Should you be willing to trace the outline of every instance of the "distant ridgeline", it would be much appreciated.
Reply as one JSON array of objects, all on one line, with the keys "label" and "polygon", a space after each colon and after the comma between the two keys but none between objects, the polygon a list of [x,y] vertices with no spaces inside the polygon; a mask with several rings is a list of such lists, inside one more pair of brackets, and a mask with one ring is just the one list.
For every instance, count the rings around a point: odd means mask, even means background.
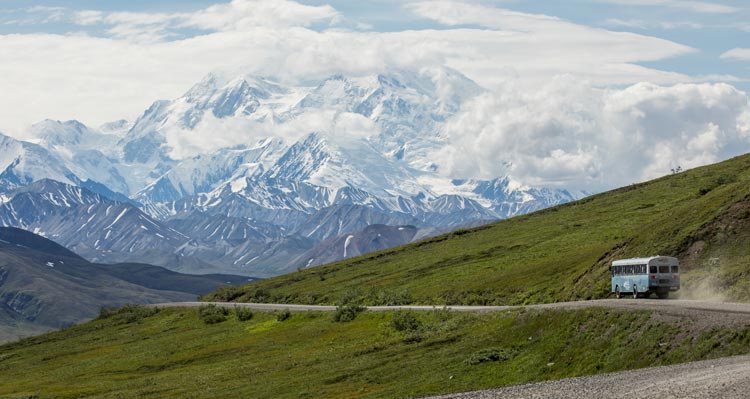
[{"label": "distant ridgeline", "polygon": [[0,227],[0,342],[56,329],[93,318],[98,315],[101,308],[118,308],[126,304],[138,304],[193,300],[199,295],[211,292],[222,286],[247,282],[247,277],[227,275],[209,275],[197,276],[180,274],[163,268],[144,264],[125,264],[103,265],[90,263],[67,249],[51,241],[21,229]]}]

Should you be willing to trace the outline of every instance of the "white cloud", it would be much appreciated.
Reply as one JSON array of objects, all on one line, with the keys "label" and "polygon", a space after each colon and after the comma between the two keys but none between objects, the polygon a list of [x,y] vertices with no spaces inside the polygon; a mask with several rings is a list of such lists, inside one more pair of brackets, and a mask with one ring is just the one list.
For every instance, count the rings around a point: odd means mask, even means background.
[{"label": "white cloud", "polygon": [[94,10],[85,10],[74,13],[72,22],[84,26],[99,24],[109,26],[108,32],[112,37],[144,42],[154,42],[176,37],[175,31],[184,28],[195,28],[207,31],[221,32],[234,31],[250,31],[259,27],[284,28],[295,26],[309,26],[320,23],[331,25],[344,19],[332,6],[309,6],[286,0],[234,0],[229,3],[218,4],[192,13],[164,13],[118,12],[106,13]]},{"label": "white cloud", "polygon": [[689,77],[680,74],[637,66],[636,62],[653,61],[693,53],[695,49],[666,40],[627,32],[616,32],[580,25],[549,16],[521,13],[482,5],[455,1],[421,1],[414,3],[409,3],[406,7],[418,15],[448,25],[479,25],[489,29],[483,30],[455,29],[448,40],[441,37],[443,31],[431,32],[438,38],[442,39],[449,65],[464,72],[481,83],[492,86],[494,81],[482,78],[494,74],[488,69],[513,68],[523,77],[545,80],[558,74],[572,74],[589,80],[598,85],[634,83],[640,81],[651,81],[663,83],[689,82]]},{"label": "white cloud", "polygon": [[73,21],[75,24],[85,26],[94,25],[101,22],[104,18],[104,14],[102,11],[92,10],[84,10],[73,13]]},{"label": "white cloud", "polygon": [[441,171],[449,177],[491,177],[509,173],[517,180],[536,185],[555,185],[586,190],[611,188],[664,175],[677,166],[688,168],[718,161],[750,150],[750,113],[747,94],[725,84],[684,84],[668,87],[642,83],[620,90],[604,90],[593,88],[575,79],[562,77],[552,81],[540,90],[530,91],[516,82],[509,82],[503,91],[478,97],[448,124],[446,132],[452,144],[435,156],[443,161]]},{"label": "white cloud", "polygon": [[735,48],[722,54],[719,58],[725,59],[748,60],[750,60],[750,48]]},{"label": "white cloud", "polygon": [[[587,78],[600,85],[632,83],[643,80],[670,83],[690,80],[687,76],[638,66],[629,62],[662,58],[688,52],[689,48],[670,42],[636,35],[612,34],[613,40],[593,39],[579,45],[557,41],[546,44],[534,35],[492,30],[462,29],[410,31],[384,33],[348,31],[336,29],[317,31],[302,27],[244,27],[242,31],[215,32],[184,39],[163,41],[165,32],[159,24],[169,17],[156,15],[147,20],[123,14],[101,16],[119,22],[111,33],[118,38],[101,38],[84,35],[21,34],[0,36],[0,77],[0,91],[13,94],[0,97],[0,129],[15,131],[44,118],[78,119],[92,125],[125,117],[132,118],[146,108],[154,99],[177,97],[209,71],[228,66],[240,66],[245,72],[276,76],[286,80],[318,78],[334,73],[361,74],[381,71],[391,67],[402,68],[449,64],[485,86],[493,86],[499,74],[516,74],[528,79],[544,80],[559,73],[568,73]],[[78,17],[88,23],[96,23],[98,15],[92,13]],[[151,28],[134,27],[136,23],[149,23]]]},{"label": "white cloud", "polygon": [[322,6],[309,6],[286,0],[264,0],[260,1],[234,0],[230,3],[214,5],[206,9],[185,16],[183,25],[209,30],[223,31],[230,30],[242,31],[260,26],[275,27],[308,26],[318,23],[332,24],[341,20],[342,16],[332,7],[328,5]]},{"label": "white cloud", "polygon": [[631,19],[625,20],[614,18],[610,18],[605,20],[604,24],[607,26],[628,28],[633,29],[639,29],[643,30],[655,28],[667,30],[680,29],[692,29],[697,30],[705,28],[705,25],[699,23],[688,21],[649,21],[638,19]]},{"label": "white cloud", "polygon": [[272,118],[266,118],[261,121],[242,118],[216,118],[210,112],[205,114],[202,119],[193,129],[187,130],[174,127],[165,130],[166,144],[171,148],[169,155],[175,159],[182,159],[270,137],[277,137],[293,143],[311,132],[317,132],[338,142],[367,137],[378,133],[378,128],[372,120],[360,114],[332,110],[316,109],[307,111],[288,122],[278,123]]},{"label": "white cloud", "polygon": [[614,18],[609,18],[605,20],[605,25],[609,26],[618,27],[622,27],[636,29],[647,29],[651,24],[646,21],[638,19],[630,19],[626,20]]},{"label": "white cloud", "polygon": [[593,0],[591,1],[602,3],[615,4],[627,6],[639,6],[666,7],[670,8],[681,9],[698,13],[716,13],[720,14],[733,13],[740,11],[737,7],[730,6],[717,3],[701,1],[677,0]]}]

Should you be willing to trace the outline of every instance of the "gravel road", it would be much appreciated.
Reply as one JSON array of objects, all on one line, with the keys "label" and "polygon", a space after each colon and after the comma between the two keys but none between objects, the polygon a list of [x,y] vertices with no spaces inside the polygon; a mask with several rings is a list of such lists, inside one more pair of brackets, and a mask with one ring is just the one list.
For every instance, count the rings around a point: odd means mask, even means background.
[{"label": "gravel road", "polygon": [[635,398],[651,398],[666,399],[670,398],[691,399],[745,399],[750,397],[750,356],[734,357],[635,370],[537,383],[504,387],[486,390],[430,397],[424,399],[540,399]]},{"label": "gravel road", "polygon": [[[750,356],[739,356],[670,366],[650,368],[522,385],[504,387],[486,390],[431,397],[430,399],[486,399],[493,398],[514,399],[518,398],[531,399],[597,399],[615,397],[620,398],[741,399],[750,398]],[[689,300],[606,299],[591,301],[569,302],[522,306],[448,306],[455,311],[487,312],[520,309],[582,309],[596,307],[623,309],[652,310],[657,317],[690,319],[697,328],[708,328],[725,325],[750,325],[750,304]],[[219,307],[245,307],[260,311],[288,310],[293,311],[334,311],[336,306],[240,303],[213,303]],[[444,306],[372,306],[367,311],[388,311],[401,309],[422,310],[432,310]],[[199,307],[209,303],[203,302],[180,302],[149,305],[159,307]]]},{"label": "gravel road", "polygon": [[[655,310],[668,313],[683,314],[703,314],[728,315],[731,319],[738,318],[746,321],[750,313],[750,304],[689,300],[626,299],[604,299],[600,300],[569,302],[562,302],[546,304],[518,306],[447,306],[446,308],[456,311],[485,312],[492,311],[501,311],[517,309],[580,309],[596,307],[603,307],[619,309],[638,309]],[[312,305],[284,304],[218,302],[176,302],[147,305],[154,307],[197,307],[209,304],[230,308],[243,307],[261,311],[268,311],[289,309],[291,311],[334,311],[336,306]],[[370,311],[388,311],[404,309],[417,310],[430,310],[443,308],[443,306],[429,306],[407,305],[405,306],[371,306],[366,309]]]}]

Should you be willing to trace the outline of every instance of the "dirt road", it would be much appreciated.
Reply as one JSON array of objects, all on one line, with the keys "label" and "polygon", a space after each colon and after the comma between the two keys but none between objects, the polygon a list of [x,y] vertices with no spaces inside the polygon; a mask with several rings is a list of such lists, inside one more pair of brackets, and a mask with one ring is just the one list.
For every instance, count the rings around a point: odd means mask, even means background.
[{"label": "dirt road", "polygon": [[[636,309],[655,310],[661,313],[669,313],[694,316],[704,316],[711,319],[707,321],[717,325],[733,320],[750,321],[750,303],[733,303],[691,300],[624,299],[605,299],[601,300],[556,303],[519,306],[446,306],[446,308],[456,311],[467,312],[478,312],[501,311],[517,309],[580,309],[596,307],[604,307],[618,309]],[[197,307],[209,304],[230,308],[243,307],[261,311],[269,311],[289,309],[291,311],[334,311],[336,306],[284,304],[247,303],[205,302],[177,302],[148,305],[158,307]],[[406,306],[371,306],[366,309],[370,311],[388,311],[404,309],[417,310],[430,310],[443,308],[444,306],[404,305]]]},{"label": "dirt road", "polygon": [[504,387],[486,390],[430,397],[429,399],[545,399],[549,398],[560,399],[642,398],[666,399],[670,398],[691,399],[744,399],[750,397],[750,356],[734,357],[635,370],[522,385]]}]

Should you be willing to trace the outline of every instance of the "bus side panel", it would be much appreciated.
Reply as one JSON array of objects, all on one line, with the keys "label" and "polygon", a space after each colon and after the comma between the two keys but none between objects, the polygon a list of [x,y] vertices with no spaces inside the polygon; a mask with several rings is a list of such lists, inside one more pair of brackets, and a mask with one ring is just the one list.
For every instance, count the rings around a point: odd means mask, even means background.
[{"label": "bus side panel", "polygon": [[611,292],[615,292],[615,287],[618,286],[620,287],[620,291],[624,293],[633,292],[633,286],[636,285],[639,292],[645,292],[649,290],[649,279],[648,275],[618,275],[612,277]]},{"label": "bus side panel", "polygon": [[631,276],[632,278],[633,283],[637,285],[638,292],[645,292],[649,290],[649,276],[647,275],[634,275],[636,276]]}]

